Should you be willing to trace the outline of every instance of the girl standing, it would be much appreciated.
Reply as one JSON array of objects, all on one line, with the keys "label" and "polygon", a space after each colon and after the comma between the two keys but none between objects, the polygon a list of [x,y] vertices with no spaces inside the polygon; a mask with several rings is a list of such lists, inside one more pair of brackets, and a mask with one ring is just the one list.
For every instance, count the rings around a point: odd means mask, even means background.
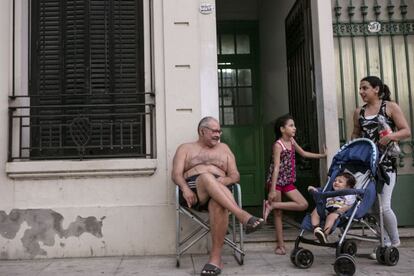
[{"label": "girl standing", "polygon": [[[268,200],[265,200],[263,206],[263,218],[266,220],[271,211],[274,210],[275,224],[277,244],[274,250],[275,254],[282,255],[286,254],[286,250],[283,237],[282,210],[299,211],[305,210],[308,206],[307,201],[296,188],[294,184],[296,179],[295,164],[295,152],[298,152],[302,157],[309,158],[322,158],[326,157],[326,153],[321,154],[308,152],[304,150],[298,145],[294,139],[296,129],[293,118],[288,114],[277,119],[274,128],[277,140],[273,145],[272,158],[269,170],[269,175],[267,181],[267,185],[269,189]],[[292,201],[287,202],[282,202],[282,193],[286,194]]]},{"label": "girl standing", "polygon": [[[383,153],[383,149],[391,142],[397,142],[403,139],[410,137],[411,133],[407,122],[398,104],[391,101],[389,88],[378,77],[372,76],[367,76],[360,81],[359,93],[365,104],[355,110],[353,118],[354,124],[354,128],[351,137],[352,139],[360,137],[368,138],[378,145],[381,153]],[[396,182],[396,175],[397,171],[396,158],[387,154],[384,157],[382,164],[385,168],[390,180],[388,185],[384,185],[381,195],[385,230],[386,230],[386,246],[392,245],[396,247],[400,245],[397,220],[395,215],[391,207],[391,198],[393,189]],[[385,120],[393,132],[381,137],[380,133],[382,129],[381,124],[381,120]]]}]

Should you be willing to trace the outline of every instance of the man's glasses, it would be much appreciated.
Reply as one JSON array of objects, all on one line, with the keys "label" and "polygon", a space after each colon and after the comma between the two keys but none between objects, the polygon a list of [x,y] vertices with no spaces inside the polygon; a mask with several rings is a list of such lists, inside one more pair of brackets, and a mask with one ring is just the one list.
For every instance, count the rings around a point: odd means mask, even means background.
[{"label": "man's glasses", "polygon": [[213,129],[209,127],[205,126],[204,128],[208,129],[209,130],[213,133],[215,133],[221,135],[222,134],[222,130],[220,129]]}]

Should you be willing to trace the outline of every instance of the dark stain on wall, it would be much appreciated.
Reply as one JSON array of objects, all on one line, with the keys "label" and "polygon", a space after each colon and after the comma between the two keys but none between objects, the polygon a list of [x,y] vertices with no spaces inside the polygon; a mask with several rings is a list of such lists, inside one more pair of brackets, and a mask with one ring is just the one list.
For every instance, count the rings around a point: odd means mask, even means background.
[{"label": "dark stain on wall", "polygon": [[[28,209],[22,210],[18,209],[14,209],[7,215],[5,211],[0,211],[0,235],[7,239],[14,239],[23,222],[27,223],[28,227],[25,231],[21,240],[26,252],[30,254],[33,257],[37,255],[47,255],[46,251],[40,247],[40,242],[47,246],[53,246],[55,242],[55,238],[56,234],[59,238],[78,237],[84,233],[89,233],[98,238],[103,238],[102,229],[104,216],[99,220],[95,217],[91,216],[85,218],[78,216],[75,221],[71,222],[66,230],[62,226],[63,217],[62,215],[50,209]],[[8,255],[4,248],[2,248],[0,254],[0,258],[4,258]]]}]

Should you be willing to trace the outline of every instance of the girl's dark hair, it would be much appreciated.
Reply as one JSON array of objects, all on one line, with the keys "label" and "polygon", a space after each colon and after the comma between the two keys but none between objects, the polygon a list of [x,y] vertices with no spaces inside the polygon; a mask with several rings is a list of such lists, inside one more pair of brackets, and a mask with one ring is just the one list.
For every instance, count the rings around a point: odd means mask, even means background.
[{"label": "girl's dark hair", "polygon": [[379,92],[378,94],[379,98],[385,100],[390,101],[391,99],[390,95],[391,93],[388,86],[387,85],[383,83],[381,79],[375,76],[367,76],[360,80],[369,82],[372,87],[374,88],[379,87]]},{"label": "girl's dark hair", "polygon": [[277,117],[274,127],[274,131],[276,138],[277,139],[278,139],[282,137],[282,132],[281,134],[280,128],[285,126],[286,125],[288,120],[293,120],[293,118],[290,114],[286,114],[282,116],[278,118]]},{"label": "girl's dark hair", "polygon": [[355,177],[351,174],[347,172],[343,172],[338,175],[339,176],[343,176],[346,180],[346,184],[351,188],[355,187],[356,181]]}]

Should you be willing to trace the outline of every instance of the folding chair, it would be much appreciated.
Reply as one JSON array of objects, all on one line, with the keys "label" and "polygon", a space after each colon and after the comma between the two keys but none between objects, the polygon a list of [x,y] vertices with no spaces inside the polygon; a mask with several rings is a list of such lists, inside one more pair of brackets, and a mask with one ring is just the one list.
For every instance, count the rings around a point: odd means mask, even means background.
[{"label": "folding chair", "polygon": [[[208,219],[204,219],[200,217],[200,212],[196,211],[195,210],[179,204],[179,188],[177,185],[176,190],[176,261],[176,267],[180,267],[180,256],[210,232],[210,228]],[[239,265],[243,265],[245,253],[243,249],[243,235],[244,235],[242,223],[238,222],[233,214],[230,214],[229,226],[228,233],[225,238],[224,242],[233,249],[233,254]],[[184,215],[188,217],[199,226],[186,236],[183,236],[181,232],[181,216]],[[242,208],[241,191],[240,185],[236,183],[229,186],[238,205]]]}]

